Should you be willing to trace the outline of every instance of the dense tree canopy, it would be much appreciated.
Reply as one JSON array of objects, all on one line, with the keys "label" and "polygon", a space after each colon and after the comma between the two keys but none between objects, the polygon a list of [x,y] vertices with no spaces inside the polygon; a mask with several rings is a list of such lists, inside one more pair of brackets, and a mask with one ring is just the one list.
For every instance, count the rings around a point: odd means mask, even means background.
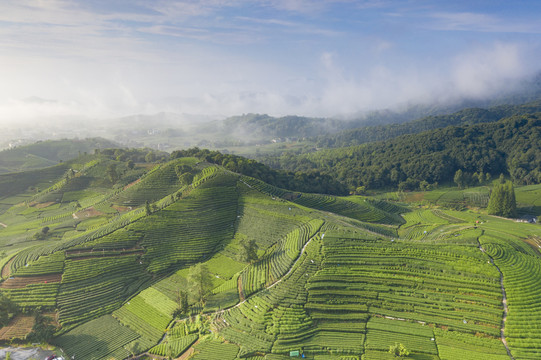
[{"label": "dense tree canopy", "polygon": [[195,148],[176,151],[171,154],[171,158],[190,157],[196,157],[211,163],[223,166],[228,170],[256,178],[278,187],[297,191],[317,193],[323,193],[339,195],[347,194],[347,188],[333,177],[329,174],[323,174],[319,171],[315,169],[310,169],[304,172],[300,171],[280,171],[272,169],[265,165],[257,161],[239,156],[230,154],[223,154],[217,151],[212,151],[205,149]]},{"label": "dense tree canopy", "polygon": [[494,122],[510,116],[530,114],[541,111],[541,101],[536,101],[520,105],[503,105],[492,107],[488,109],[476,108],[467,108],[454,113],[446,115],[428,116],[417,120],[404,123],[398,123],[386,125],[366,126],[355,129],[342,131],[338,133],[321,135],[315,139],[318,147],[331,147],[335,148],[340,147],[353,146],[376,141],[389,140],[402,135],[419,133],[425,131],[452,126],[457,126],[470,125],[482,123]]},{"label": "dense tree canopy", "polygon": [[359,185],[367,188],[400,187],[407,189],[418,188],[422,180],[431,184],[452,182],[457,170],[461,170],[465,178],[471,179],[474,173],[481,173],[496,176],[501,173],[508,174],[516,184],[532,184],[541,182],[541,114],[509,117],[498,122],[465,126],[455,126],[409,135],[404,135],[389,141],[371,143],[353,147],[325,150],[303,155],[295,155],[286,153],[280,157],[272,157],[265,159],[265,163],[274,168],[309,172],[317,170],[322,174],[332,176],[345,184],[354,191]]}]

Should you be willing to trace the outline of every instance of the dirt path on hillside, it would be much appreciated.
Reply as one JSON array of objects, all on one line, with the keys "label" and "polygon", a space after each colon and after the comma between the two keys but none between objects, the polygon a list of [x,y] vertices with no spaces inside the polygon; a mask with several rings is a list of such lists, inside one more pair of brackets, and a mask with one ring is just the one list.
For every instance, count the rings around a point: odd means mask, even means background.
[{"label": "dirt path on hillside", "polygon": [[2,269],[1,273],[1,277],[3,278],[7,278],[9,277],[11,272],[10,268],[11,264],[14,260],[15,257],[11,257],[13,258],[11,259],[6,263]]},{"label": "dirt path on hillside", "polygon": [[245,300],[245,298],[242,285],[242,276],[239,276],[238,279],[237,284],[239,297],[241,302]]},{"label": "dirt path on hillside", "polygon": [[9,227],[5,224],[1,222],[0,221],[0,226],[4,227],[5,228]]},{"label": "dirt path on hillside", "polygon": [[504,309],[502,320],[502,324],[500,333],[501,335],[501,339],[506,349],[509,356],[512,360],[514,360],[514,357],[512,356],[506,340],[505,337],[504,330],[505,332],[505,325],[507,318],[508,313],[509,311],[507,303],[507,298],[503,280],[503,274],[499,267],[494,263],[493,259],[490,255],[486,255],[489,256],[491,264],[493,264],[496,268],[500,274],[500,282],[502,294],[502,302]]},{"label": "dirt path on hillside", "polygon": [[499,267],[495,264],[494,260],[485,250],[480,243],[478,238],[477,240],[479,244],[479,249],[488,257],[491,264],[495,266],[500,275],[500,283],[502,295],[502,302],[504,310],[503,313],[500,332],[501,340],[505,347],[508,355],[510,359],[515,360],[511,353],[506,340],[505,335],[505,326],[509,309],[508,309],[506,292],[505,290],[504,283],[503,274]]}]

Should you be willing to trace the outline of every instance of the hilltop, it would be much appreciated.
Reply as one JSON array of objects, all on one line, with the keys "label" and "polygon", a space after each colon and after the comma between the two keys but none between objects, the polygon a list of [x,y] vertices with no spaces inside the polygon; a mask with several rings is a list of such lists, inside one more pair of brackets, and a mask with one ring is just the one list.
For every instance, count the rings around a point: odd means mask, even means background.
[{"label": "hilltop", "polygon": [[[410,352],[409,359],[509,359],[509,351],[515,359],[535,359],[541,355],[540,332],[531,320],[540,316],[536,294],[541,287],[537,275],[541,268],[541,227],[487,215],[482,210],[466,211],[448,210],[443,203],[407,203],[405,198],[352,196],[343,197],[290,190],[269,183],[281,184],[278,175],[260,164],[206,150],[194,149],[169,155],[141,150],[105,149],[93,154],[82,155],[54,167],[0,176],[0,250],[3,281],[0,285],[3,308],[8,310],[0,339],[46,339],[64,350],[66,356],[82,359],[118,359],[145,352],[152,356],[175,357],[191,352],[194,359],[282,359],[298,352],[311,359],[389,359],[388,347],[402,343]],[[539,186],[520,189],[519,200],[533,205],[539,202]]]}]

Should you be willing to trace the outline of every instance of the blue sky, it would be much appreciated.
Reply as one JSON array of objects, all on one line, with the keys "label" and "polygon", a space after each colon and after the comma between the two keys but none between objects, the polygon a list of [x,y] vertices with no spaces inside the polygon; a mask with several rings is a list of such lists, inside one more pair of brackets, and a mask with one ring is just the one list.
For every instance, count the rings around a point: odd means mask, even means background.
[{"label": "blue sky", "polygon": [[540,71],[541,39],[541,1],[439,1],[409,0],[397,1],[375,0],[358,1],[338,0],[209,0],[192,1],[162,0],[143,1],[87,0],[1,0],[0,5],[0,97],[0,121],[78,116],[109,117],[164,111],[191,114],[204,114],[218,117],[253,112],[275,115],[344,116],[367,110],[431,101],[453,101],[465,96],[480,98],[493,95]]}]

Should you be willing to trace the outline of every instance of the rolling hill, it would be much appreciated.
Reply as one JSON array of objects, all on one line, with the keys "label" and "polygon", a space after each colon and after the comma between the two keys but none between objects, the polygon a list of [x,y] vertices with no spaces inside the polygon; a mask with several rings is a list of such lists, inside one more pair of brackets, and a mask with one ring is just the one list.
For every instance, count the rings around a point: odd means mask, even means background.
[{"label": "rolling hill", "polygon": [[115,142],[101,138],[92,138],[88,139],[76,140],[70,139],[41,141],[28,145],[20,146],[0,151],[0,174],[5,173],[24,171],[44,168],[52,166],[64,161],[69,160],[83,153],[93,153],[95,149],[107,148],[111,148],[119,146]]},{"label": "rolling hill", "polygon": [[[402,343],[409,351],[408,359],[538,359],[541,355],[540,304],[541,228],[537,225],[489,216],[480,211],[455,211],[440,207],[420,207],[359,196],[338,197],[284,189],[187,153],[178,153],[167,161],[128,164],[129,154],[105,150],[98,154],[78,157],[65,166],[4,175],[0,185],[0,242],[2,277],[0,288],[1,303],[11,303],[7,325],[0,330],[0,340],[34,339],[41,334],[34,312],[53,317],[54,330],[48,341],[77,359],[122,359],[145,352],[148,358],[189,356],[195,359],[283,359],[302,354],[309,359],[392,359],[389,348]],[[251,244],[258,257],[249,259],[242,255],[246,244]],[[537,202],[535,190],[528,201]],[[183,295],[188,295],[186,308],[182,303]],[[25,186],[12,187],[15,180]]]}]

